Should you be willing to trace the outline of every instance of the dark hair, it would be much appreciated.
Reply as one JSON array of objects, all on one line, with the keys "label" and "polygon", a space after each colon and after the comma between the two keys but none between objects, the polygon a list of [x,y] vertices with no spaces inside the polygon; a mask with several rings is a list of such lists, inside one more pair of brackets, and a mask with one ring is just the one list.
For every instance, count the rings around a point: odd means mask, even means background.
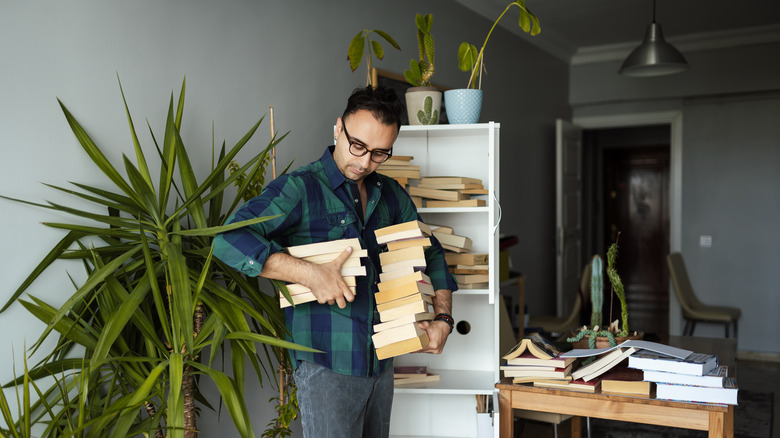
[{"label": "dark hair", "polygon": [[393,89],[380,85],[375,88],[369,85],[364,88],[358,88],[354,90],[348,100],[347,106],[342,115],[342,120],[360,110],[366,110],[372,113],[377,120],[386,125],[394,125],[400,130],[403,106],[396,93]]}]

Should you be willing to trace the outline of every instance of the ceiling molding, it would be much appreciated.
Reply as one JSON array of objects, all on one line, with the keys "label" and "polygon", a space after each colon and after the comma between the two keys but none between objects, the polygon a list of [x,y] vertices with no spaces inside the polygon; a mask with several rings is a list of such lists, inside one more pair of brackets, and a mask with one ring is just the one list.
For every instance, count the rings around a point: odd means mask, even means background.
[{"label": "ceiling molding", "polygon": [[[780,24],[714,32],[702,33],[667,38],[667,41],[683,53],[688,52],[720,49],[776,42],[780,42]],[[641,41],[579,48],[570,60],[570,66],[578,65],[623,60]]]}]

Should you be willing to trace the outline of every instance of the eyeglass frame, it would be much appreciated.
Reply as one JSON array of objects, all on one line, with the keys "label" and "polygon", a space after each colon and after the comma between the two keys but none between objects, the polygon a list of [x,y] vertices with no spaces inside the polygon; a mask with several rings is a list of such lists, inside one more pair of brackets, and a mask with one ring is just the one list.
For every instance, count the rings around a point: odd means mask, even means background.
[{"label": "eyeglass frame", "polygon": [[[342,129],[348,144],[348,150],[353,156],[362,157],[369,153],[371,154],[370,159],[373,163],[381,164],[388,160],[392,155],[392,147],[389,151],[379,150],[370,150],[367,146],[356,141],[349,135],[345,125],[342,121]],[[362,153],[359,154],[353,151],[353,147],[358,149],[362,149]],[[374,158],[378,155],[385,158],[381,161],[378,161]]]}]

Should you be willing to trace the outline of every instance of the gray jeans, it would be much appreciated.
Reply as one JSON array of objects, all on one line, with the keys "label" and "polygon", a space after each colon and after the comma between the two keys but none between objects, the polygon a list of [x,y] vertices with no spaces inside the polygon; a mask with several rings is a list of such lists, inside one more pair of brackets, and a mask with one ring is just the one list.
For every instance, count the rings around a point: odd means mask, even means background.
[{"label": "gray jeans", "polygon": [[295,371],[294,376],[301,416],[304,438],[385,438],[389,436],[390,419],[393,396],[393,371],[392,366],[376,377],[365,377],[344,375],[312,362],[302,361]]}]

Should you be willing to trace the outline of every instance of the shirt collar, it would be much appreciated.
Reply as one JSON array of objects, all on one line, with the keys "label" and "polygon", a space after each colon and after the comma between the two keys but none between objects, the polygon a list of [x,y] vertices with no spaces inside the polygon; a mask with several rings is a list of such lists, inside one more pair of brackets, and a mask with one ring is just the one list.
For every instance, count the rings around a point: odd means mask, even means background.
[{"label": "shirt collar", "polygon": [[[344,176],[338,168],[333,157],[333,153],[335,149],[335,146],[329,146],[324,152],[320,160],[321,161],[325,172],[332,188],[335,189],[349,180]],[[368,187],[377,186],[379,183],[379,178],[375,171],[365,177],[365,181]]]}]

